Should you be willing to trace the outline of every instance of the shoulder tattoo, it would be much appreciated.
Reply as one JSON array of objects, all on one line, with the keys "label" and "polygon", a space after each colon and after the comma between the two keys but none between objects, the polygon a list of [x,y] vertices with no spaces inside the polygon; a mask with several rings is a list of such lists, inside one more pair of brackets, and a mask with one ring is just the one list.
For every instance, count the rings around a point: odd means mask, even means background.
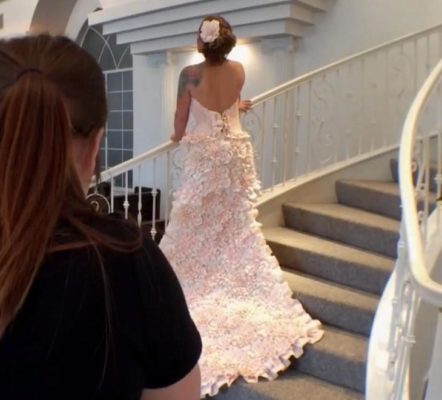
[{"label": "shoulder tattoo", "polygon": [[178,91],[178,97],[182,96],[185,92],[188,85],[192,85],[196,87],[200,84],[201,78],[201,68],[200,64],[195,66],[192,66],[184,68],[181,73],[179,78]]}]

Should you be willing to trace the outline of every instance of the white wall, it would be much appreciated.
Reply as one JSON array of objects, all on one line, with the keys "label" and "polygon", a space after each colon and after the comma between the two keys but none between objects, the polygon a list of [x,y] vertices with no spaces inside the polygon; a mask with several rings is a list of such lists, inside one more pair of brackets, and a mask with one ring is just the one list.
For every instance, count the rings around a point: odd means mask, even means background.
[{"label": "white wall", "polygon": [[334,0],[328,11],[318,17],[317,23],[313,26],[308,28],[303,39],[299,41],[299,46],[295,56],[295,71],[297,75],[304,73],[344,57],[394,39],[401,36],[411,33],[442,23],[442,0]]},{"label": "white wall", "polygon": [[[0,37],[6,37],[25,34],[30,29],[33,16],[39,0],[5,0],[0,3],[0,14],[4,14],[4,27],[0,32]],[[87,19],[87,15],[97,7],[106,8],[123,5],[127,3],[132,3],[134,0],[78,0],[71,17],[72,21],[69,21],[71,25],[67,28],[66,32],[71,38],[75,36],[77,25],[81,23],[76,21],[76,17],[82,19],[81,25]],[[55,2],[62,2],[65,0],[52,0]]]},{"label": "white wall", "polygon": [[0,37],[9,36],[26,33],[30,27],[35,8],[39,0],[8,0],[0,3],[0,13],[4,14],[4,28],[0,32]]}]

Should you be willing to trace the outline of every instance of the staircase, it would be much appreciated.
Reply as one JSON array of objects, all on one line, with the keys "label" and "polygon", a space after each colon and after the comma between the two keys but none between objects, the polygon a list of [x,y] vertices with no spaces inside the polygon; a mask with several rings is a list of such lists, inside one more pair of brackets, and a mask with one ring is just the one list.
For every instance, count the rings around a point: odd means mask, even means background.
[{"label": "staircase", "polygon": [[[269,227],[264,230],[267,240],[283,268],[294,293],[312,316],[322,320],[326,334],[322,341],[306,348],[304,356],[276,381],[248,385],[238,382],[215,397],[219,400],[362,399],[364,391],[368,338],[380,296],[394,266],[401,212],[398,185],[397,162],[392,160],[392,181],[344,180],[335,182],[336,203],[318,204],[290,202],[283,205],[285,227]],[[413,101],[417,89],[427,78],[428,71],[436,61],[442,37],[442,25],[438,25],[371,48],[295,78],[253,98],[253,111],[245,115],[243,124],[253,139],[257,167],[265,175],[260,177],[266,191],[275,197],[288,192],[292,183],[309,182],[354,167],[398,149],[404,120],[408,111],[408,101],[416,103],[405,131],[408,164],[401,160],[401,170],[411,174],[411,158],[415,156],[408,143],[416,143],[417,120],[426,97],[434,87],[433,75],[420,91],[421,95]],[[119,177],[132,173],[139,186],[152,184],[152,195],[159,187],[164,195],[169,193],[175,171],[180,165],[174,162],[179,151],[170,140],[102,173],[102,179],[110,183],[111,193],[115,193]],[[419,246],[407,245],[414,250],[419,248],[419,258],[411,262],[405,256],[401,270],[412,274],[426,303],[440,306],[442,289],[426,277],[419,235],[414,206],[409,204],[414,192],[402,173],[403,203],[410,222],[406,240]],[[138,41],[131,46],[132,54],[145,54],[159,50],[155,46],[167,43],[159,37],[147,39],[141,25],[125,33],[129,25],[121,7],[117,14],[93,13],[91,23],[105,23],[105,29],[117,33],[121,43]],[[410,347],[409,335],[397,317],[395,323],[385,327],[387,331],[397,332],[398,344],[378,352],[369,351],[372,357],[383,355],[385,359],[393,359],[389,370],[408,365],[409,360],[396,359],[396,349],[407,352]],[[194,32],[190,31],[193,3],[180,0],[167,0],[184,7],[165,7],[165,14],[186,11],[191,17],[182,25],[183,35],[174,38],[183,42],[167,41],[168,50],[181,48],[194,40]],[[143,206],[139,201],[136,210],[125,200],[125,212],[137,216],[141,225],[158,239],[158,219],[153,206],[150,218],[143,218]],[[236,2],[235,15],[251,18],[248,8],[267,11],[254,0]],[[281,3],[307,7],[311,13],[321,11],[323,0],[288,0]],[[432,157],[426,146],[434,135],[431,131],[421,144],[422,160],[419,172],[424,171],[424,161]],[[142,20],[151,18],[151,4],[145,3],[139,11]],[[163,195],[163,217],[167,219],[171,196]],[[405,301],[394,315],[411,314],[412,309]],[[387,378],[377,378],[388,386],[402,382],[389,374]],[[435,189],[434,170],[432,176],[421,180]],[[285,21],[271,24],[272,29],[287,28]],[[439,149],[442,138],[439,127],[436,131]],[[227,2],[205,2],[218,7],[223,6]],[[378,381],[371,376],[370,387],[377,386]],[[376,369],[378,363],[370,360],[370,369]],[[427,200],[426,188],[418,187]],[[442,61],[437,72],[442,78]],[[399,369],[398,375],[401,379],[406,375]],[[126,186],[124,200],[130,195]],[[392,392],[390,386],[381,393]],[[355,86],[355,77],[362,83]],[[295,37],[299,34],[283,31]],[[239,36],[254,36],[243,32]],[[407,283],[398,281],[401,288]],[[421,199],[418,208],[425,204]],[[309,25],[306,19],[301,25]],[[345,117],[354,114],[355,118]]]},{"label": "staircase", "polygon": [[285,277],[294,293],[311,315],[322,321],[325,331],[324,338],[315,345],[306,347],[302,358],[293,362],[292,366],[275,381],[248,385],[240,381],[218,395],[216,400],[317,400],[330,399],[343,400],[364,399],[367,346],[373,319],[381,293],[394,267],[401,214],[396,160],[391,160],[392,181],[338,180],[335,185],[337,203],[315,204],[305,204],[290,202],[283,205],[284,227],[271,227],[263,230],[269,244],[284,270]]}]

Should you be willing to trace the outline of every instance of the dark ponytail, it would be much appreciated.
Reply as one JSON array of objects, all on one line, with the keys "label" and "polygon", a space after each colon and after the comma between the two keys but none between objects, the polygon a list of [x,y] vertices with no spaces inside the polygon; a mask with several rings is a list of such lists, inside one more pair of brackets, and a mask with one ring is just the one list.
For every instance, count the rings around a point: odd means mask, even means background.
[{"label": "dark ponytail", "polygon": [[[34,37],[24,37],[0,42],[0,284],[0,337],[22,306],[43,260],[47,253],[82,246],[89,246],[95,250],[99,260],[99,248],[105,247],[121,251],[133,251],[141,245],[139,230],[132,228],[133,236],[119,239],[101,231],[94,222],[101,218],[88,206],[73,160],[72,143],[75,136],[91,141],[105,123],[107,112],[103,74],[93,58],[68,38],[42,35]],[[73,234],[58,241],[57,226],[60,219],[72,227]],[[102,264],[98,262],[101,267],[106,295],[106,275]]]},{"label": "dark ponytail", "polygon": [[70,125],[66,107],[61,94],[41,73],[30,71],[18,77],[17,81],[5,91],[0,107],[0,184],[1,190],[0,213],[0,335],[20,308],[29,290],[39,266],[43,259],[63,204],[59,200],[64,198],[71,165],[69,158],[70,150]]}]

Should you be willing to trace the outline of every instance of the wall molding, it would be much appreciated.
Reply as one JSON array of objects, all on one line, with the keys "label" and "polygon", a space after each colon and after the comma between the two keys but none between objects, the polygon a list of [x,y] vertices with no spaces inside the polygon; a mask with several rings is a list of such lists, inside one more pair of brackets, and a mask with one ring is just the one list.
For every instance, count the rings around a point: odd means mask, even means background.
[{"label": "wall molding", "polygon": [[204,15],[213,14],[222,14],[231,22],[238,37],[247,42],[256,41],[266,38],[280,37],[297,39],[303,36],[305,28],[314,24],[316,13],[324,10],[326,0],[192,0],[188,1],[180,0],[142,1],[109,8],[94,13],[89,16],[89,25],[103,24],[103,34],[116,33],[118,43],[130,44],[132,54],[147,54],[165,51],[180,51],[194,46],[195,40],[195,32],[199,22]]}]

